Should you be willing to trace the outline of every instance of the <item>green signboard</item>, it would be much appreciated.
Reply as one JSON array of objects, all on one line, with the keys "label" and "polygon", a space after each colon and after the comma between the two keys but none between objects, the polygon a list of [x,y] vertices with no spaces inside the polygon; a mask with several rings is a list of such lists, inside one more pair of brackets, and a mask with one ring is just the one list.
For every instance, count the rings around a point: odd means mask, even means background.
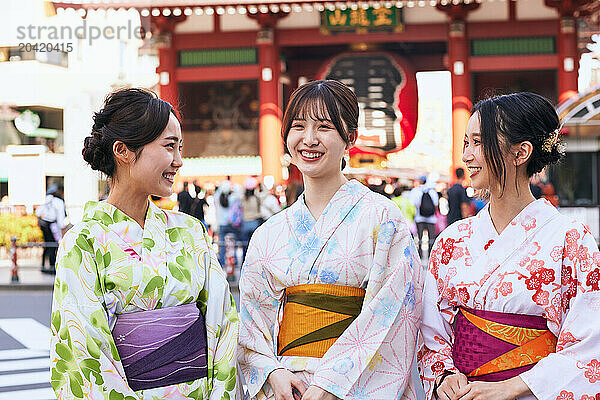
[{"label": "green signboard", "polygon": [[333,10],[327,9],[321,12],[321,30],[326,33],[333,32],[352,32],[361,33],[377,31],[391,31],[398,32],[403,30],[402,11],[400,8],[394,7],[389,8],[381,6],[382,7],[372,7],[366,8],[360,7],[341,9],[337,8]]},{"label": "green signboard", "polygon": [[183,67],[206,66],[233,65],[257,64],[257,48],[228,48],[226,49],[189,50],[183,50],[179,52],[179,66]]},{"label": "green signboard", "polygon": [[554,37],[519,37],[516,38],[475,39],[471,41],[471,56],[493,56],[516,55],[556,54],[556,45]]}]

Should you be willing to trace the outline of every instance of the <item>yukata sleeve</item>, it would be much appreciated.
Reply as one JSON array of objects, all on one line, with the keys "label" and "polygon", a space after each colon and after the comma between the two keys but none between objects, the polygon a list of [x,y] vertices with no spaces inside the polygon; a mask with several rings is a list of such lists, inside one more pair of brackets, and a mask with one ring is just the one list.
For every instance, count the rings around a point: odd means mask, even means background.
[{"label": "yukata sleeve", "polygon": [[106,310],[102,299],[101,284],[98,278],[97,268],[102,266],[103,260],[95,260],[93,253],[93,240],[83,233],[76,232],[72,229],[65,236],[59,245],[51,319],[51,337],[50,350],[51,372],[51,385],[58,399],[117,398],[127,400],[135,400],[140,397],[127,385],[123,368],[108,323]]},{"label": "yukata sleeve", "polygon": [[413,388],[411,382],[411,367],[413,363],[417,333],[421,320],[422,296],[422,270],[413,239],[398,208],[394,210],[385,210],[381,219],[374,224],[373,240],[374,250],[372,264],[363,266],[368,269],[368,282],[362,308],[360,314],[328,350],[315,372],[312,383],[342,399],[360,399],[368,397],[381,398],[400,398],[399,394],[410,392]]},{"label": "yukata sleeve", "polygon": [[439,263],[433,251],[429,261],[429,266],[425,278],[423,301],[423,318],[418,343],[417,366],[426,395],[426,399],[432,399],[435,379],[445,371],[458,372],[453,363],[451,341],[451,327],[448,321],[449,313],[442,313],[449,307],[444,307],[446,301],[442,300],[438,288],[438,279],[434,276],[438,274]]},{"label": "yukata sleeve", "polygon": [[269,276],[262,266],[259,254],[260,231],[257,231],[250,241],[239,284],[240,292],[240,320],[239,361],[251,397],[255,396],[264,386],[269,375],[273,370],[284,367],[277,358],[274,338],[275,326],[278,322],[278,313],[279,301],[269,282]]},{"label": "yukata sleeve", "polygon": [[581,226],[567,232],[564,248],[555,248],[551,257],[562,257],[563,263],[561,277],[556,277],[556,286],[560,287],[560,291],[551,302],[547,310],[550,314],[555,309],[561,321],[557,328],[549,326],[558,339],[556,351],[541,360],[530,370],[520,375],[535,396],[540,400],[551,399],[577,400],[594,399],[600,387],[600,320],[589,315],[600,312],[600,253],[593,237],[588,229]]},{"label": "yukata sleeve", "polygon": [[238,378],[237,369],[237,346],[239,323],[236,307],[224,272],[217,259],[215,252],[210,244],[212,240],[204,233],[204,239],[207,244],[207,252],[204,258],[206,262],[207,276],[205,288],[199,296],[206,300],[205,318],[206,322],[209,355],[208,360],[208,376],[212,389],[208,398],[212,400],[223,399],[236,399],[240,398],[241,383]]}]

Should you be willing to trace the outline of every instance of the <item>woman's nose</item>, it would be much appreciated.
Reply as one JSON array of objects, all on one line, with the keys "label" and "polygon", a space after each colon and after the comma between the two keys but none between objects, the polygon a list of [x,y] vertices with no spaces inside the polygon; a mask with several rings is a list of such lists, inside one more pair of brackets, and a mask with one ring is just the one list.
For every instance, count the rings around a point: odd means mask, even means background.
[{"label": "woman's nose", "polygon": [[317,143],[317,140],[316,133],[313,128],[309,127],[305,129],[303,139],[303,143],[307,145],[313,145]]},{"label": "woman's nose", "polygon": [[463,150],[462,161],[466,163],[466,162],[472,158],[472,153],[469,146],[467,145],[465,145]]}]

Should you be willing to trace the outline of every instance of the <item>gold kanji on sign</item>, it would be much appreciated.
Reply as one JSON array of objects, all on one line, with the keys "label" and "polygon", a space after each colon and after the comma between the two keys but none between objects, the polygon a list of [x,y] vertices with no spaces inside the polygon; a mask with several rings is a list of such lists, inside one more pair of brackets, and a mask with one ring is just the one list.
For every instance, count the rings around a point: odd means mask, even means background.
[{"label": "gold kanji on sign", "polygon": [[367,12],[365,9],[359,8],[360,9],[352,10],[350,14],[351,18],[351,20],[350,24],[354,26],[358,26],[367,27],[371,24],[368,18]]},{"label": "gold kanji on sign", "polygon": [[347,17],[347,15],[342,13],[340,9],[336,9],[334,13],[329,15],[329,24],[332,26],[342,26],[346,25]]},{"label": "gold kanji on sign", "polygon": [[372,11],[373,15],[377,16],[376,17],[373,23],[374,26],[390,25],[394,22],[393,21],[391,17],[393,12],[391,9],[382,7],[381,8],[377,8]]}]

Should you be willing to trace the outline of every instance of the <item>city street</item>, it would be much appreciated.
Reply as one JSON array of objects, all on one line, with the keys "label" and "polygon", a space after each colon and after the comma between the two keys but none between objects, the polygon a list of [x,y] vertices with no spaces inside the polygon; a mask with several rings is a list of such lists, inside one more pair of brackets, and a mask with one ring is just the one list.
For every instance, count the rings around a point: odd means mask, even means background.
[{"label": "city street", "polygon": [[0,400],[9,399],[25,399],[29,400],[54,399],[54,395],[50,386],[49,355],[48,345],[50,337],[49,327],[52,296],[51,291],[26,291],[13,290],[0,292],[0,357]]}]

